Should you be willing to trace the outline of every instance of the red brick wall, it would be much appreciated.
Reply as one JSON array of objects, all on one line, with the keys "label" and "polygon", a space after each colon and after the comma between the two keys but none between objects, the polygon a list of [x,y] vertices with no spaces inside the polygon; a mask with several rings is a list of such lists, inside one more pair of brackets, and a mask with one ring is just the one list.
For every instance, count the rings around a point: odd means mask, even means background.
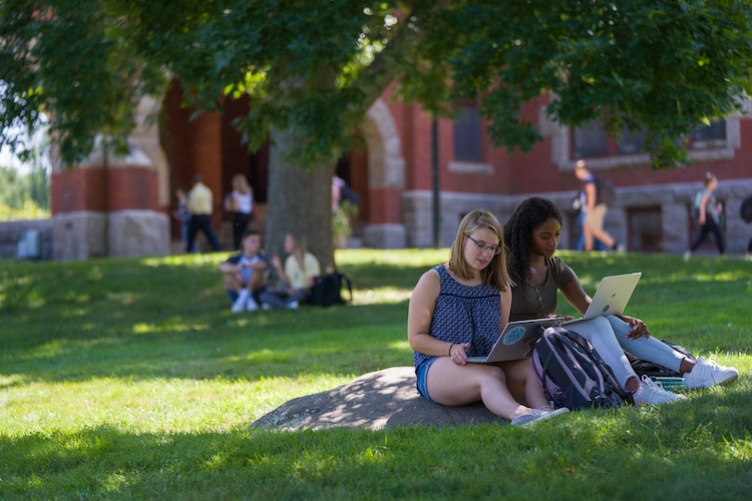
[{"label": "red brick wall", "polygon": [[51,178],[52,215],[70,212],[87,211],[106,212],[128,210],[148,210],[159,211],[158,194],[158,177],[156,171],[150,169],[125,167],[109,167],[108,169],[100,168],[78,168],[54,173]]}]

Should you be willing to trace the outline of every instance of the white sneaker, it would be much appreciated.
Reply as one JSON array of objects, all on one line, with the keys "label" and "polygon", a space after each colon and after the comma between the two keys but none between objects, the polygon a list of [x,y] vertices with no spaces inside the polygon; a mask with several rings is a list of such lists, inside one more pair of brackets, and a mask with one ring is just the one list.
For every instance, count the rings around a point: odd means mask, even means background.
[{"label": "white sneaker", "polygon": [[255,300],[251,297],[249,297],[246,303],[245,307],[247,311],[255,311],[258,309],[258,305]]},{"label": "white sneaker", "polygon": [[702,357],[698,357],[697,362],[691,372],[684,374],[684,384],[686,388],[694,389],[697,388],[707,388],[719,384],[729,383],[735,381],[738,377],[738,372],[735,368],[718,365],[714,360],[706,360]]},{"label": "white sneaker", "polygon": [[271,309],[271,307],[268,303],[264,302],[262,302],[261,307],[264,311],[267,311]]},{"label": "white sneaker", "polygon": [[233,304],[231,308],[231,312],[234,313],[238,313],[244,311],[246,307],[246,303],[248,299],[248,296],[244,296],[240,295]]},{"label": "white sneaker", "polygon": [[286,308],[291,309],[296,309],[300,306],[299,305],[298,301],[293,301],[289,303],[287,303]]},{"label": "white sneaker", "polygon": [[664,389],[660,383],[654,381],[647,376],[642,376],[642,387],[633,394],[633,398],[636,405],[659,405],[680,400],[686,398],[682,395],[673,393]]},{"label": "white sneaker", "polygon": [[545,420],[555,416],[569,412],[569,408],[562,408],[551,411],[545,411],[541,409],[533,409],[531,413],[519,415],[511,420],[511,425],[516,426],[526,426],[538,421]]}]

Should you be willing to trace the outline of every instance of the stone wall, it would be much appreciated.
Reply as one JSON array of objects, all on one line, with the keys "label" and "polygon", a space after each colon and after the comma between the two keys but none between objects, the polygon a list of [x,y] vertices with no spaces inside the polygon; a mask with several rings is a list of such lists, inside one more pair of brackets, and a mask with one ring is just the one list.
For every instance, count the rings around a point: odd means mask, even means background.
[{"label": "stone wall", "polygon": [[[18,243],[24,230],[37,229],[41,236],[41,259],[79,259],[91,256],[137,256],[166,254],[170,252],[167,216],[149,211],[125,211],[111,214],[108,225],[103,213],[70,213],[46,220],[19,221],[0,223],[0,257],[17,258]],[[619,242],[629,242],[629,210],[651,207],[659,207],[663,253],[681,254],[688,249],[691,221],[689,211],[692,198],[700,188],[699,183],[677,183],[665,185],[617,188],[617,201],[608,211],[605,227]],[[408,247],[425,248],[433,246],[432,192],[415,190],[404,193],[402,199],[404,224],[376,225],[365,230],[364,245],[373,247],[394,248]],[[440,196],[440,245],[450,246],[461,218],[474,208],[481,207],[492,210],[503,224],[521,200],[534,194],[514,195],[483,195],[443,192]],[[743,200],[752,194],[752,180],[720,181],[715,196],[726,204],[726,225],[727,247],[730,254],[743,253],[752,234],[752,226],[741,220],[739,213]],[[565,215],[565,225],[560,245],[562,249],[573,248],[566,213],[575,191],[535,194],[549,198],[559,205]],[[229,227],[225,240],[229,241]],[[110,236],[103,239],[105,231]]]},{"label": "stone wall", "polygon": [[0,258],[17,258],[21,237],[26,230],[36,230],[40,232],[39,259],[47,260],[51,259],[62,260],[81,259],[110,256],[114,257],[164,255],[170,253],[169,229],[167,216],[153,211],[122,211],[109,214],[96,212],[83,212],[67,213],[41,220],[17,221],[0,223]]},{"label": "stone wall", "polygon": [[[690,206],[693,196],[701,187],[701,183],[675,183],[670,184],[617,188],[617,200],[609,209],[605,221],[605,228],[618,242],[629,243],[629,211],[656,207],[659,211],[661,232],[662,252],[680,254],[687,250],[690,244]],[[482,195],[444,192],[440,194],[440,242],[443,247],[451,245],[461,218],[472,209],[480,207],[493,211],[504,224],[520,200],[534,195],[546,197],[555,202],[561,209],[565,219],[560,248],[565,249],[573,247],[569,234],[567,211],[576,191],[516,195]],[[752,194],[752,179],[747,180],[719,181],[716,198],[726,204],[726,241],[728,253],[733,254],[743,253],[752,234],[752,227],[741,219],[740,210],[743,200]],[[407,246],[423,248],[433,246],[433,210],[431,191],[415,191],[404,192],[403,205]]]},{"label": "stone wall", "polygon": [[39,245],[39,258],[47,260],[52,259],[53,253],[53,227],[51,219],[41,219],[37,220],[26,220],[6,222],[0,223],[0,258],[18,258],[19,242],[24,232],[30,230],[34,230],[38,231],[40,236]]}]

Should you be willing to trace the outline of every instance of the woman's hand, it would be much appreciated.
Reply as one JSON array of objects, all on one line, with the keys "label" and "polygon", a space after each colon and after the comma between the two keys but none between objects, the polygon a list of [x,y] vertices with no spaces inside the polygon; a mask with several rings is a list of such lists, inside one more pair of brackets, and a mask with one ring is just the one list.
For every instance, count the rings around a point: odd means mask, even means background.
[{"label": "woman's hand", "polygon": [[466,364],[467,358],[466,352],[470,347],[470,343],[463,343],[459,344],[453,344],[449,350],[449,354],[451,361],[457,365],[461,366]]},{"label": "woman's hand", "polygon": [[575,317],[569,315],[561,316],[560,316],[556,314],[552,314],[547,318],[554,319],[560,319],[565,322],[570,321],[575,319]]},{"label": "woman's hand", "polygon": [[632,328],[631,332],[626,335],[630,339],[648,338],[650,334],[645,324],[642,320],[632,317],[625,316],[621,316],[622,320],[626,322]]}]

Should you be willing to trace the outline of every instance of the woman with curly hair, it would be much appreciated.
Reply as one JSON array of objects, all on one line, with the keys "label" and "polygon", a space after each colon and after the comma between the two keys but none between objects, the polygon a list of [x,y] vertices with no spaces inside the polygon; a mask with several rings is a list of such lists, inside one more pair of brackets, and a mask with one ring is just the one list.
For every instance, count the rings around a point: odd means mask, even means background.
[{"label": "woman with curly hair", "polygon": [[[533,196],[521,202],[505,226],[508,270],[511,278],[516,284],[512,290],[511,321],[541,318],[553,316],[557,306],[557,291],[561,291],[569,303],[583,315],[593,300],[583,289],[574,271],[555,255],[560,239],[562,216],[557,206],[549,200]],[[653,362],[683,374],[686,386],[690,388],[706,387],[735,380],[739,373],[733,368],[720,366],[701,357],[694,362],[662,342],[653,338],[642,320],[624,315],[609,315],[577,323],[576,332],[587,338],[616,375],[620,386],[633,394],[635,403],[656,405],[680,399],[684,396],[666,391],[647,378],[639,380],[624,353],[624,349],[640,358]]]}]

